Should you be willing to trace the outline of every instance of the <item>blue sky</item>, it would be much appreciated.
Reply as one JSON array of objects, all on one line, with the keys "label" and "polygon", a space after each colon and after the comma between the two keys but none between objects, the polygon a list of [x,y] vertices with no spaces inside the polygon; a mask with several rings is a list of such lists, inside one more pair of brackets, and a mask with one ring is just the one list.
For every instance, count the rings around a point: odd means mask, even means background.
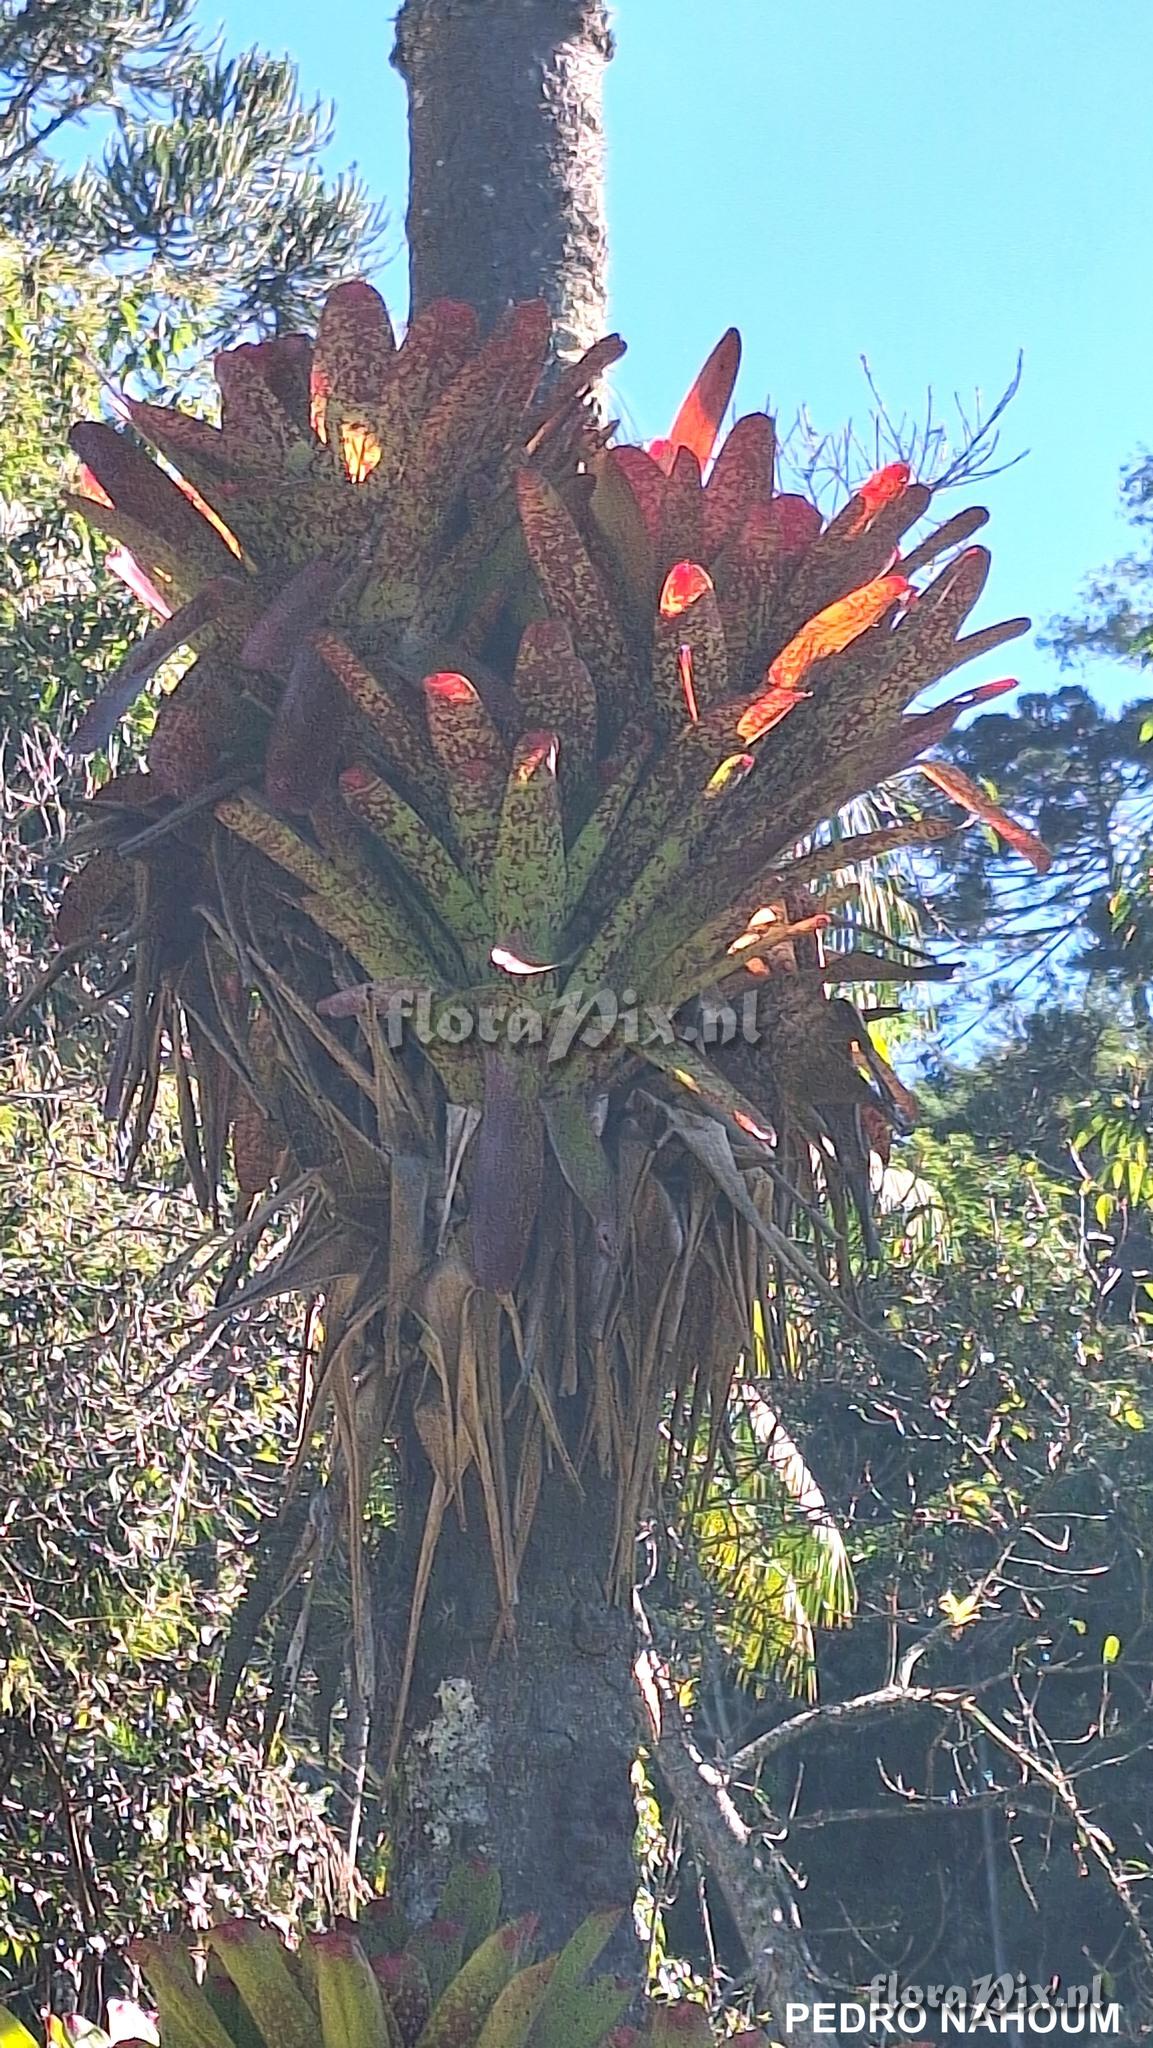
[{"label": "blue sky", "polygon": [[[948,9],[916,0],[620,0],[608,94],[613,322],[630,340],[615,386],[631,428],[661,432],[700,359],[730,321],[744,332],[741,409],[769,402],[783,422],[803,404],[828,429],[869,412],[859,359],[866,354],[891,411],[918,411],[929,383],[946,413],[953,393],[999,395],[1023,349],[1024,379],[1005,426],[1003,452],[1030,449],[1028,459],[975,493],[990,506],[995,569],[981,618],[1027,611],[1040,623],[1070,603],[1083,576],[1126,546],[1116,490],[1122,462],[1153,435],[1153,126],[1149,105],[1153,28],[1152,0],[972,0]],[[336,101],[333,167],[354,161],[393,209],[392,255],[375,278],[395,307],[406,301],[402,232],[406,181],[404,89],[388,65],[392,9],[348,0],[202,0],[202,16],[235,46],[256,42],[297,60],[305,86]],[[1059,675],[1050,656],[1022,641],[1012,667],[1026,687],[1054,687]],[[1096,666],[1089,679],[1110,702],[1137,691],[1134,677]]]}]

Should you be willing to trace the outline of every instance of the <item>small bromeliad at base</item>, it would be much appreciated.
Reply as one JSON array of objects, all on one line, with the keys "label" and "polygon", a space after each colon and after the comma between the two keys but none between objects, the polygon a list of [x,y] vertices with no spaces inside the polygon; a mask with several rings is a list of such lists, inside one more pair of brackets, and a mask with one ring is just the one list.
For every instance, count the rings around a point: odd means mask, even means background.
[{"label": "small bromeliad at base", "polygon": [[[182,1941],[140,1938],[128,1946],[155,2002],[159,2048],[397,2048],[713,2048],[716,2036],[705,2007],[692,2001],[650,2002],[636,2023],[633,1983],[593,1972],[623,1913],[613,1908],[586,1917],[560,1952],[532,1961],[536,1920],[531,1914],[500,1925],[500,1881],[493,1866],[477,1857],[458,1865],[449,1876],[434,1919],[412,1929],[389,1897],[372,1899],[358,1920],[342,1919],[330,1933],[305,1933],[292,1945],[278,1932],[254,1919],[226,1920]],[[7,2048],[38,2048],[33,2036],[0,2007],[0,2038]],[[766,2048],[764,2035],[725,2027],[722,2037],[737,2048]],[[60,2020],[48,2024],[46,2048],[76,2048]],[[84,2048],[112,2048],[112,2035],[85,2027]]]}]

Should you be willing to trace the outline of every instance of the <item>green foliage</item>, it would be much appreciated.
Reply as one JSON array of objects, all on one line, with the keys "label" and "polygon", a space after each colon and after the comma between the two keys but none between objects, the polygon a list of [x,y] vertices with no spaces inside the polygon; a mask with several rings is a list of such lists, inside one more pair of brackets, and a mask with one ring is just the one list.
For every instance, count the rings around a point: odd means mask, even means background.
[{"label": "green foliage", "polygon": [[[590,1975],[621,1921],[622,1909],[598,1911],[580,1922],[561,1951],[538,1962],[528,1961],[537,1919],[532,1914],[498,1927],[500,1882],[490,1865],[477,1858],[452,1872],[433,1921],[410,1932],[391,1897],[371,1899],[359,1920],[341,1919],[330,1933],[304,1933],[294,1944],[256,1920],[225,1920],[207,1931],[208,1971],[200,1978],[193,1945],[138,1939],[132,1953],[157,2002],[160,2048],[199,2043],[202,2048],[405,2048],[594,2048],[611,2039],[631,2000],[628,1981]],[[654,2048],[708,2048],[714,2034],[700,2006],[652,2005],[645,2029],[627,2028],[629,2043],[651,2042]],[[457,1962],[442,1981],[427,1965],[430,1952],[455,1947]],[[0,2008],[0,2037],[17,2048],[30,2041]],[[97,2029],[86,2036],[90,2048],[111,2048],[111,2037]],[[745,2034],[746,2048],[758,2048],[762,2036]]]},{"label": "green foliage", "polygon": [[1153,460],[1145,450],[1124,469],[1121,480],[1122,507],[1134,530],[1133,550],[1091,577],[1080,594],[1078,608],[1053,622],[1042,644],[1051,646],[1066,667],[1092,656],[1144,667],[1150,651],[1150,632],[1153,625],[1153,547],[1149,544],[1153,523]]},{"label": "green foliage", "polygon": [[[1153,1661],[1143,1561],[1153,1507],[1148,1350],[1139,1325],[1101,1303],[1070,1144],[1078,1123],[1081,1075],[1064,1073],[1054,1032],[1038,1095],[1053,1087],[1035,1154],[1015,1146],[1028,1130],[1025,1046],[1004,1075],[1005,1053],[933,1090],[933,1125],[897,1147],[881,1186],[887,1261],[870,1292],[871,1343],[816,1316],[805,1328],[803,1376],[770,1382],[770,1396],[842,1536],[856,1589],[854,1626],[819,1638],[817,1711],[798,1711],[772,1683],[751,1694],[717,1658],[717,1625],[727,1610],[683,1588],[679,1606],[654,1589],[644,1597],[672,1673],[692,1700],[694,1733],[703,1755],[730,1759],[728,1780],[746,1824],[765,1827],[805,1878],[807,1931],[819,1978],[861,1986],[917,1946],[945,1982],[979,1975],[990,1944],[989,1885],[998,1886],[999,1937],[1018,1968],[1071,1975],[1080,1954],[1110,1955],[1124,1996],[1140,2011],[1143,1953],[1124,1912],[1125,1870],[1142,1864],[1147,1770],[1153,1739],[1148,1683]],[[673,1811],[662,1786],[659,1745],[652,1765],[660,1813],[648,1802],[647,1910],[668,1954],[690,1958],[712,1991],[741,1971],[716,1879],[659,1834]],[[1109,1837],[1109,1876],[1087,1856],[1079,1812]],[[981,1851],[983,1802],[992,1816],[988,1851]],[[1060,1772],[1067,1802],[1055,1795],[1050,1770]],[[761,1551],[772,1559],[771,1521]]]},{"label": "green foliage", "polygon": [[[734,1396],[736,1412],[721,1471],[702,1454],[701,1482],[691,1492],[685,1520],[694,1572],[699,1569],[708,1592],[716,1644],[745,1682],[763,1688],[769,1678],[812,1699],[817,1693],[817,1632],[850,1623],[856,1602],[852,1571],[841,1532],[802,1453],[766,1397],[767,1380],[744,1378]],[[766,1372],[767,1353],[753,1364],[758,1373]]]},{"label": "green foliage", "polygon": [[1101,993],[1079,1004],[1056,1001],[1031,1011],[1015,1025],[1005,1025],[969,1064],[940,1055],[925,1058],[926,1076],[920,1091],[927,1115],[937,1134],[967,1135],[990,1164],[1015,1146],[1042,1162],[1056,1181],[1068,1176],[1071,1166],[1069,1143],[1074,1132],[1083,1126],[1087,1103],[1113,1086],[1118,1075],[1138,1056],[1138,1039],[1123,1012],[1119,1017]]},{"label": "green foliage", "polygon": [[21,733],[40,720],[66,730],[91,691],[91,672],[120,659],[138,629],[138,615],[123,586],[93,574],[105,551],[62,506],[60,486],[70,426],[80,410],[100,404],[104,380],[144,391],[154,389],[174,362],[189,370],[205,343],[211,294],[182,291],[158,264],[129,280],[56,253],[35,254],[10,242],[0,243],[0,497],[0,698],[7,727]]},{"label": "green foliage", "polygon": [[[293,65],[254,50],[227,57],[197,29],[192,0],[51,0],[50,6],[2,0],[0,10],[0,229],[27,250],[136,271],[158,261],[193,290],[212,278],[212,334],[223,342],[253,324],[282,331],[306,318],[322,288],[357,265],[378,236],[383,216],[354,176],[325,180],[315,162],[331,131],[331,109],[302,99]],[[104,149],[77,169],[64,169],[51,152],[61,146],[76,156],[75,130]]]},{"label": "green foliage", "polygon": [[[100,571],[106,551],[61,505],[60,479],[67,457],[67,434],[77,412],[100,402],[103,377],[148,392],[174,360],[190,373],[204,345],[210,294],[184,294],[156,264],[130,281],[62,255],[33,252],[0,242],[0,752],[0,890],[2,894],[0,957],[9,1000],[19,997],[30,984],[43,955],[45,929],[59,891],[59,867],[44,856],[62,836],[64,800],[87,791],[89,779],[64,759],[60,746],[92,692],[93,678],[121,663],[138,631],[138,609],[124,585]],[[138,718],[113,749],[113,761],[132,749],[143,729]]]},{"label": "green foliage", "polygon": [[160,1146],[132,1193],[121,1188],[107,1135],[72,1074],[46,1086],[44,1056],[13,1066],[0,1123],[0,1425],[7,1450],[0,1506],[5,1562],[0,1581],[0,1979],[13,1991],[41,1992],[54,1969],[88,2002],[98,1993],[107,1943],[173,1910],[301,1909],[306,1899],[339,1903],[344,1878],[318,1793],[306,1790],[276,1736],[276,1700],[264,1681],[249,1686],[226,1736],[212,1717],[212,1664],[236,1602],[241,1547],[268,1514],[294,1425],[285,1383],[287,1330],[257,1317],[226,1354],[186,1346],[187,1318],[211,1298],[201,1282],[182,1307],[173,1294],[174,1276],[202,1244],[198,1218],[173,1185],[175,1158]]},{"label": "green foliage", "polygon": [[[135,1926],[174,1910],[339,1908],[348,1882],[341,1851],[324,1818],[329,1772],[302,1779],[280,1738],[277,1687],[261,1675],[242,1689],[226,1736],[212,1712],[213,1664],[240,1595],[243,1550],[268,1515],[294,1428],[286,1365],[297,1335],[290,1320],[249,1319],[230,1366],[208,1346],[184,1352],[189,1319],[211,1304],[211,1281],[186,1277],[205,1245],[168,1139],[177,1108],[170,1094],[135,1192],[122,1188],[114,1137],[97,1112],[95,1061],[124,1016],[115,974],[56,990],[34,1054],[9,1063],[0,1144],[0,1313],[7,1369],[0,1403],[9,1453],[0,1500],[7,1568],[0,1585],[0,1977],[30,2010],[56,1985],[55,2002],[92,2009],[119,1983],[116,1944]],[[372,220],[358,190],[325,185],[310,162],[328,117],[301,104],[290,68],[250,55],[228,62],[203,46],[184,0],[55,0],[52,7],[0,5],[0,726],[3,730],[0,897],[4,977],[10,999],[33,989],[59,887],[63,806],[91,785],[60,750],[101,673],[121,663],[139,630],[138,608],[100,566],[106,552],[60,504],[72,421],[103,405],[107,384],[149,398],[177,371],[196,394],[206,354],[247,320],[255,298],[275,321],[297,318],[315,289],[350,262]],[[104,159],[67,173],[46,153],[58,139],[74,165],[79,122]],[[151,720],[150,707],[109,752],[127,763]],[[268,271],[283,264],[292,292],[269,290]]]},{"label": "green foliage", "polygon": [[1138,1083],[1127,1093],[1113,1093],[1104,1104],[1094,1104],[1084,1124],[1073,1135],[1073,1145],[1081,1156],[1091,1155],[1092,1163],[1088,1176],[1090,1187],[1095,1181],[1094,1210],[1098,1224],[1108,1225],[1122,1202],[1131,1208],[1141,1204],[1148,1206],[1153,1198],[1153,1173],[1150,1169],[1149,1144],[1149,1109],[1144,1099],[1145,1089]]},{"label": "green foliage", "polygon": [[[1027,881],[978,834],[964,835],[933,850],[943,885],[933,902],[944,927],[971,943],[984,943],[994,995],[1012,993],[1029,1002],[1055,993],[1071,973],[1100,980],[1144,1003],[1139,992],[1153,967],[1153,938],[1131,908],[1153,822],[1153,757],[1141,736],[1149,707],[1142,699],[1114,715],[1102,709],[1083,686],[1069,684],[1051,695],[1022,695],[1012,713],[982,715],[948,743],[949,758],[968,775],[993,790],[1012,791],[1014,808],[1054,853],[1053,871],[1042,881],[1031,875]],[[1122,905],[1130,905],[1127,925],[1118,929]]]},{"label": "green foliage", "polygon": [[[993,1174],[1007,1146],[1017,1141],[1064,1199],[1077,1223],[1079,1265],[1096,1292],[1098,1311],[1113,1320],[1148,1316],[1153,1305],[1148,1286],[1153,1277],[1153,1177],[1150,1173],[1150,1049],[1146,1033],[1115,1017],[1102,997],[1078,1007],[1036,1009],[971,1067],[938,1068],[924,1097],[940,1131],[966,1138]],[[965,1229],[966,1218],[951,1218],[951,1227]]]}]

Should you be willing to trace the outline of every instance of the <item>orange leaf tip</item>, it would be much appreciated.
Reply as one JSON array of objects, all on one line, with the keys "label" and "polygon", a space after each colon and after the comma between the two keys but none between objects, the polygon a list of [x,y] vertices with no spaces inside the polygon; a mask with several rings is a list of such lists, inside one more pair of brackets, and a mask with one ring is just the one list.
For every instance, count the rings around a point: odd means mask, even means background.
[{"label": "orange leaf tip", "polygon": [[438,672],[424,678],[424,689],[428,694],[437,698],[444,704],[478,702],[478,692],[468,678],[458,672]]},{"label": "orange leaf tip", "polygon": [[771,685],[747,709],[738,720],[736,728],[737,736],[750,744],[762,738],[798,704],[806,699],[811,693],[784,685]]},{"label": "orange leaf tip", "polygon": [[80,467],[79,481],[81,495],[108,508],[112,508],[113,500],[99,482],[94,473],[87,465],[82,463]]},{"label": "orange leaf tip", "polygon": [[1001,678],[975,687],[963,694],[965,700],[974,704],[990,700],[1020,687],[1019,678]]},{"label": "orange leaf tip", "polygon": [[748,929],[727,947],[728,955],[737,957],[757,946],[764,947],[767,935],[777,923],[786,928],[791,937],[818,933],[828,928],[833,920],[828,912],[814,913],[809,917],[794,924],[774,912],[769,914],[759,910],[750,918]]},{"label": "orange leaf tip", "polygon": [[901,495],[908,486],[911,474],[910,465],[902,460],[882,467],[869,476],[856,493],[861,506],[861,513],[853,528],[854,532],[869,524],[883,508]]},{"label": "orange leaf tip", "polygon": [[1018,678],[1004,678],[976,686],[948,700],[948,707],[957,717],[966,710],[1000,697],[1021,686]]},{"label": "orange leaf tip", "polygon": [[817,661],[841,651],[879,619],[895,603],[909,603],[913,588],[905,576],[894,573],[877,577],[827,607],[807,622],[770,666],[766,680],[771,686],[795,688],[809,668]]},{"label": "orange leaf tip", "polygon": [[683,561],[676,564],[668,573],[661,591],[659,603],[660,618],[670,620],[681,615],[714,587],[711,577],[701,566],[690,561]]},{"label": "orange leaf tip", "polygon": [[920,773],[942,790],[945,795],[993,829],[1012,850],[1028,860],[1038,873],[1045,875],[1052,866],[1052,853],[1040,838],[1010,816],[967,776],[951,764],[932,760],[923,760],[916,765]]},{"label": "orange leaf tip", "polygon": [[125,548],[115,548],[105,558],[105,569],[124,584],[138,599],[160,619],[172,618],[172,608],[133,556]]},{"label": "orange leaf tip", "polygon": [[242,549],[237,539],[213,508],[186,478],[176,476],[174,480],[185,497],[217,533],[237,559],[242,559]]},{"label": "orange leaf tip", "polygon": [[722,337],[706,361],[680,408],[667,439],[652,444],[650,451],[666,474],[672,473],[678,450],[685,448],[697,457],[702,469],[711,457],[725,412],[730,402],[740,364],[741,340],[738,330],[730,327]]},{"label": "orange leaf tip", "polygon": [[341,456],[348,479],[355,484],[364,483],[380,462],[383,450],[379,439],[368,426],[341,421],[340,430]]}]

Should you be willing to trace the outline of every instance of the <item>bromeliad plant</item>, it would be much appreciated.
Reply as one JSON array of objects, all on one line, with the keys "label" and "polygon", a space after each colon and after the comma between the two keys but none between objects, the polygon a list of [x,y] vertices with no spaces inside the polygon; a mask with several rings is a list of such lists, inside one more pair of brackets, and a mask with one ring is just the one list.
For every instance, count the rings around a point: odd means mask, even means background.
[{"label": "bromeliad plant", "polygon": [[[127,399],[127,427],[77,426],[82,515],[117,543],[116,567],[160,616],[75,737],[79,751],[98,751],[149,680],[182,648],[197,657],[160,701],[144,769],[115,775],[86,807],[72,844],[88,858],[64,890],[58,937],[126,955],[133,995],[108,1090],[134,1156],[144,1142],[165,1057],[172,1060],[189,1174],[211,1211],[229,1147],[252,1229],[294,1197],[300,1221],[274,1266],[221,1304],[222,1317],[261,1291],[324,1292],[328,1307],[313,1415],[333,1404],[355,1527],[381,1435],[414,1430],[432,1469],[423,1569],[467,1473],[478,1480],[506,1631],[544,1470],[596,1462],[617,1481],[617,1583],[626,1583],[661,1444],[674,1486],[715,1458],[756,1303],[771,1349],[791,1283],[850,1296],[853,1211],[868,1212],[868,1158],[912,1107],[841,988],[855,979],[890,985],[940,971],[907,954],[860,950],[838,927],[843,870],[954,829],[900,801],[879,829],[830,842],[824,829],[850,800],[915,768],[1035,861],[1044,852],[951,769],[924,758],[965,708],[1012,686],[991,682],[928,710],[909,709],[925,688],[1026,630],[1024,619],[963,632],[989,571],[975,508],[907,545],[932,496],[900,463],[879,472],[826,525],[815,505],[774,488],[774,424],[760,412],[739,419],[713,456],[738,369],[738,336],[723,337],[663,441],[648,449],[614,444],[589,402],[622,345],[615,337],[550,375],[546,309],[522,304],[484,341],[467,306],[439,302],[418,313],[399,347],[376,291],[354,282],[330,294],[317,332],[234,349],[217,358],[220,424]],[[709,1004],[752,995],[756,1028],[710,1044]]]},{"label": "bromeliad plant", "polygon": [[[374,1899],[359,1921],[343,1920],[330,1933],[306,1934],[291,1947],[273,1928],[249,1919],[223,1921],[201,1936],[201,1969],[191,1946],[173,1938],[139,1939],[129,1949],[156,2002],[160,2048],[600,2048],[643,2048],[712,2048],[713,2031],[704,2007],[689,2002],[648,2004],[643,2028],[623,2023],[635,1994],[631,1982],[590,1974],[622,1918],[619,1908],[588,1915],[558,1954],[530,1961],[536,1923],[532,1914],[499,1926],[500,1883],[492,1867],[476,1859],[449,1874],[437,1918],[411,1930],[390,1897]],[[8,2048],[37,2048],[33,2037],[0,2006],[0,2037]],[[82,2048],[108,2048],[126,2037],[85,2026]],[[50,2020],[48,2048],[77,2048],[62,2022]],[[753,2029],[732,2037],[740,2048],[760,2048],[765,2036]]]}]

